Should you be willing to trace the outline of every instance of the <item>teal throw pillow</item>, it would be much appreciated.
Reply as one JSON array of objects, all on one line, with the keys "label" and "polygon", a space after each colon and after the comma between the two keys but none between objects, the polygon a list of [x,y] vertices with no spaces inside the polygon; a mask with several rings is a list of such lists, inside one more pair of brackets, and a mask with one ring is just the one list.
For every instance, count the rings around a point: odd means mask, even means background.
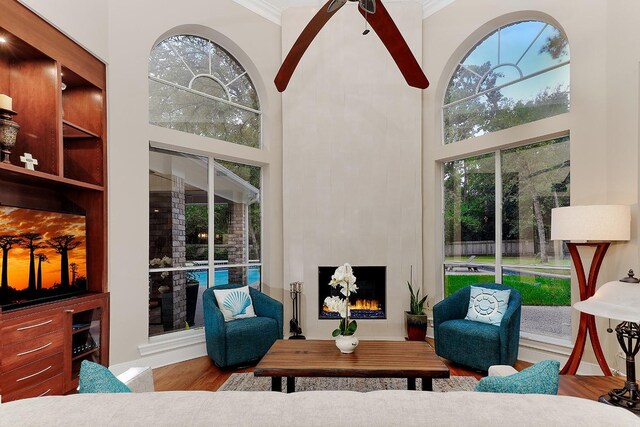
[{"label": "teal throw pillow", "polygon": [[496,325],[500,325],[502,319],[507,308],[511,290],[499,290],[491,289],[475,286],[471,286],[468,313],[464,319]]},{"label": "teal throw pillow", "polygon": [[81,364],[78,393],[128,393],[132,391],[126,385],[116,378],[112,372],[107,368],[99,364],[84,360]]},{"label": "teal throw pillow", "polygon": [[560,362],[553,360],[546,360],[535,364],[517,373],[507,376],[490,376],[481,379],[476,387],[476,391],[481,392],[524,394],[545,394],[556,395],[558,391]]}]

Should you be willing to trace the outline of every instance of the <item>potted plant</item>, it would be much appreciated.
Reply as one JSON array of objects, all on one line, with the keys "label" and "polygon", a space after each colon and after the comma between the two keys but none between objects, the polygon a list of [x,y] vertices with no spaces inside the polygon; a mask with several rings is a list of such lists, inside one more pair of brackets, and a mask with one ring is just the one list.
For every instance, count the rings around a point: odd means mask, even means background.
[{"label": "potted plant", "polygon": [[427,295],[420,299],[420,288],[415,293],[410,282],[407,283],[410,293],[410,310],[406,312],[406,323],[408,338],[411,341],[425,341],[428,323],[428,317],[424,310],[424,306],[429,296]]},{"label": "potted plant", "polygon": [[346,263],[336,269],[330,281],[329,285],[335,289],[339,289],[340,293],[344,298],[340,296],[333,296],[325,298],[324,303],[330,310],[339,313],[341,319],[338,328],[333,331],[332,336],[336,338],[336,345],[342,353],[352,353],[358,345],[359,341],[354,335],[357,329],[357,322],[354,320],[350,320],[349,298],[350,294],[357,292],[356,278],[353,274],[352,268],[350,264]]}]

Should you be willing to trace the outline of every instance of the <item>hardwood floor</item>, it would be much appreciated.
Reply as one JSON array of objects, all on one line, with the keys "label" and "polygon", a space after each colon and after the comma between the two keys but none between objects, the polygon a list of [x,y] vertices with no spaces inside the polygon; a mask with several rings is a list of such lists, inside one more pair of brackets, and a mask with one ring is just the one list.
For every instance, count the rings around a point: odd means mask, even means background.
[{"label": "hardwood floor", "polygon": [[[229,378],[232,373],[241,372],[253,372],[253,367],[231,370],[220,370],[207,356],[198,358],[159,368],[153,370],[155,389],[159,391],[182,390],[196,390],[215,391]],[[576,376],[560,375],[559,395],[573,396],[595,400],[601,395],[613,388],[620,387],[624,384],[624,378],[620,377],[588,376]],[[450,370],[452,376],[473,376],[478,379],[482,378],[484,373],[473,371],[445,360],[443,360]],[[518,371],[532,365],[527,362],[518,361],[515,366]]]}]

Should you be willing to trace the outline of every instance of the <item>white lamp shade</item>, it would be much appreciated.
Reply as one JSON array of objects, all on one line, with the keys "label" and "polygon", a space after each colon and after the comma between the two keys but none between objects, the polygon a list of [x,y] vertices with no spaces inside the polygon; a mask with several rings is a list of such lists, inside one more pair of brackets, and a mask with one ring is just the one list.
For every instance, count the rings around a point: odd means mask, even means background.
[{"label": "white lamp shade", "polygon": [[627,283],[619,281],[607,282],[599,288],[593,296],[584,301],[574,303],[573,307],[579,311],[597,316],[637,323],[640,323],[640,283]]},{"label": "white lamp shade", "polygon": [[630,208],[626,205],[592,205],[588,206],[571,206],[552,209],[551,226],[551,240],[603,241],[625,241],[630,239]]}]

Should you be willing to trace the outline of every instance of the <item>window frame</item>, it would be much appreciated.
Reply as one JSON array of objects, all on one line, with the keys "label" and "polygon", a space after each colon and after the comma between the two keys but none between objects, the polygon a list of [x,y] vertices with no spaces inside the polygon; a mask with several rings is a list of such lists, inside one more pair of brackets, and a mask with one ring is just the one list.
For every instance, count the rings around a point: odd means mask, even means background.
[{"label": "window frame", "polygon": [[[207,289],[215,286],[215,272],[220,269],[238,267],[244,268],[255,267],[260,267],[260,280],[257,287],[252,286],[261,291],[264,279],[263,265],[264,253],[264,211],[263,206],[264,184],[264,166],[248,160],[227,160],[222,156],[212,153],[205,154],[200,151],[178,146],[168,147],[164,144],[158,144],[149,142],[149,152],[154,149],[173,155],[183,154],[207,158],[207,172],[208,176],[207,191],[208,221],[207,231],[209,236],[215,236],[215,166],[216,160],[223,160],[246,165],[260,167],[260,178],[259,199],[261,204],[260,217],[261,240],[260,247],[259,262],[251,263],[247,253],[247,262],[232,264],[215,264],[215,238],[211,237],[207,239],[208,256],[206,265],[187,265],[179,267],[148,268],[148,274],[167,272],[207,271]],[[183,332],[183,329],[164,332],[160,334],[149,335],[150,338]],[[203,329],[204,325],[189,329]]]},{"label": "window frame", "polygon": [[[568,41],[568,37],[561,25],[548,17],[524,16],[517,19],[512,19],[505,21],[500,21],[497,26],[492,26],[488,32],[483,32],[480,37],[471,36],[462,44],[456,52],[461,52],[457,60],[448,65],[449,71],[446,75],[445,83],[440,92],[440,102],[437,108],[439,115],[438,125],[440,137],[440,145],[445,147],[469,142],[490,134],[516,128],[533,122],[529,122],[504,129],[447,143],[445,139],[446,130],[445,121],[446,108],[500,89],[554,70],[566,65],[571,65],[570,56],[568,60],[550,67],[546,67],[535,72],[505,84],[499,85],[493,88],[474,93],[474,94],[452,102],[445,104],[449,85],[459,66],[469,70],[461,64],[468,56],[473,51],[489,37],[503,28],[523,22],[534,21],[540,22],[553,27],[559,31]],[[566,115],[570,113],[570,107],[567,112],[541,119],[546,120],[556,117]],[[486,77],[486,72],[478,83],[478,88]],[[501,66],[510,65],[505,63],[491,68],[492,70]],[[563,136],[563,133],[556,133],[555,136]],[[569,95],[571,90],[570,81],[569,77]],[[511,144],[518,145],[518,143],[511,142]],[[550,134],[548,139],[552,139]]]},{"label": "window frame", "polygon": [[[259,131],[259,135],[256,148],[250,145],[237,143],[213,137],[196,134],[154,124],[149,120],[149,125],[161,128],[203,137],[209,139],[220,141],[227,143],[260,150],[264,150],[264,128],[263,130],[264,115],[262,109],[264,104],[258,86],[258,80],[253,77],[253,72],[229,49],[224,44],[219,42],[216,37],[212,37],[208,35],[198,34],[191,31],[179,31],[165,34],[154,42],[149,54],[158,46],[165,41],[177,36],[187,36],[200,38],[208,41],[221,49],[242,68],[243,72],[237,76],[225,85],[216,77],[211,74],[204,74],[200,73],[192,76],[189,83],[189,88],[174,82],[150,75],[148,68],[147,71],[147,82],[151,81],[170,86],[177,90],[181,90],[199,96],[229,105],[235,108],[258,115]],[[190,87],[197,77],[207,77],[217,82],[224,90],[228,97],[228,86],[244,76],[247,77],[254,89],[258,104],[257,109],[222,98],[196,90]],[[150,89],[146,90],[150,96]],[[149,115],[149,106],[146,111]]]},{"label": "window frame", "polygon": [[[434,231],[438,237],[436,253],[439,257],[434,266],[438,271],[435,276],[436,282],[436,294],[443,298],[445,294],[445,205],[444,164],[448,162],[493,153],[495,158],[496,177],[495,188],[500,190],[495,193],[495,234],[496,248],[494,274],[496,281],[502,281],[502,196],[501,151],[516,147],[529,145],[567,136],[571,141],[570,122],[570,111],[537,120],[535,128],[530,122],[445,144],[445,101],[449,84],[461,62],[488,36],[503,27],[523,21],[539,21],[553,26],[568,38],[565,31],[559,23],[547,16],[520,16],[516,18],[495,20],[494,25],[487,31],[474,33],[461,44],[456,51],[458,60],[451,60],[442,76],[441,83],[438,88],[439,103],[435,110],[435,139],[441,139],[431,149],[431,158],[436,169],[433,177],[437,178],[433,202],[439,207],[434,219]],[[555,337],[521,332],[522,337],[529,340],[568,348],[572,346],[571,338],[566,340]],[[569,80],[569,95],[571,92],[571,81]],[[570,164],[570,174],[574,169]]]}]

